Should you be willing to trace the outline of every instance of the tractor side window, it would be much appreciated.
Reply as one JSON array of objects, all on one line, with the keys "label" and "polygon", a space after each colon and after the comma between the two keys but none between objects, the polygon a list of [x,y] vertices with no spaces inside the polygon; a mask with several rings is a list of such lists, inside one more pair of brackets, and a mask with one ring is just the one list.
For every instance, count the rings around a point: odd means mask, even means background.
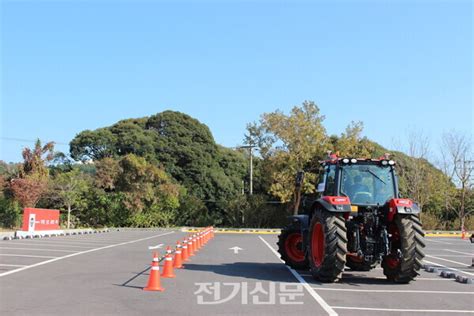
[{"label": "tractor side window", "polygon": [[325,193],[328,195],[334,195],[335,190],[335,186],[336,180],[335,182],[336,177],[335,166],[330,166],[328,172],[327,170],[326,182],[326,186]]}]

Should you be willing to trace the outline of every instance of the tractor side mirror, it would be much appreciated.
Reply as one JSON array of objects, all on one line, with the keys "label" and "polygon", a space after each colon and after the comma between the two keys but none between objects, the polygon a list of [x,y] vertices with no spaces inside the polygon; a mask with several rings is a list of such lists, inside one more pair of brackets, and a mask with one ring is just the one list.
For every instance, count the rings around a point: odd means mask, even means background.
[{"label": "tractor side mirror", "polygon": [[317,187],[317,192],[321,193],[324,192],[325,188],[325,183],[319,183]]}]

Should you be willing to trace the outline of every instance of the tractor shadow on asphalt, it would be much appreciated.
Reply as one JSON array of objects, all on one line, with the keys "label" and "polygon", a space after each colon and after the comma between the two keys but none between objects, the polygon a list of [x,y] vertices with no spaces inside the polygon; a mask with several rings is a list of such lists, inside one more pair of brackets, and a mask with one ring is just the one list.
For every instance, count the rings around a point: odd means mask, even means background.
[{"label": "tractor shadow on asphalt", "polygon": [[[236,277],[256,280],[261,281],[298,283],[298,281],[288,270],[285,266],[279,263],[236,262],[235,263],[213,264],[185,264],[185,269],[192,271],[210,272],[221,275],[232,277]],[[342,280],[335,284],[344,284],[354,286],[361,286],[369,284],[384,285],[392,285],[395,284],[385,279],[377,278],[372,275],[348,270],[344,272]],[[296,271],[311,285],[316,285],[323,286],[329,284],[320,282],[312,278],[309,271],[303,270]]]},{"label": "tractor shadow on asphalt", "polygon": [[246,262],[232,262],[234,263],[212,264],[196,264],[188,263],[184,265],[186,270],[194,271],[209,272],[225,276],[242,278],[263,281],[296,283],[298,282],[291,274],[285,266],[279,263],[268,263]]}]

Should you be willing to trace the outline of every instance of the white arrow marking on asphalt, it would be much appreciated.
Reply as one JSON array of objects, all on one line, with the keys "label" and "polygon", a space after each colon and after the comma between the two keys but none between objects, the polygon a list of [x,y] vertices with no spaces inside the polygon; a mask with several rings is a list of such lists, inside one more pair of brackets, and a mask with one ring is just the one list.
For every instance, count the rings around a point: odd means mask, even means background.
[{"label": "white arrow marking on asphalt", "polygon": [[148,249],[152,250],[153,249],[157,249],[161,248],[164,244],[158,244],[160,245],[153,246],[149,246]]},{"label": "white arrow marking on asphalt", "polygon": [[228,249],[235,251],[234,252],[234,254],[239,254],[237,253],[241,250],[243,250],[243,249],[237,246],[233,247]]}]

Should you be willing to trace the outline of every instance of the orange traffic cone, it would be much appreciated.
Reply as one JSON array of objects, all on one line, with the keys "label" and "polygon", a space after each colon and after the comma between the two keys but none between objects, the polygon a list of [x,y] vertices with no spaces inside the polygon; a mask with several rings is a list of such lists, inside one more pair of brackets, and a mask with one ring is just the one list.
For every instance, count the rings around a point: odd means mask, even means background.
[{"label": "orange traffic cone", "polygon": [[188,255],[189,257],[194,256],[194,252],[192,240],[192,237],[189,237],[188,240]]},{"label": "orange traffic cone", "polygon": [[197,249],[201,249],[202,247],[202,237],[201,233],[198,233],[197,238]]},{"label": "orange traffic cone", "polygon": [[464,233],[466,233],[463,227],[461,234],[461,237],[463,240],[466,239],[466,234]]},{"label": "orange traffic cone", "polygon": [[182,264],[182,247],[179,241],[178,240],[173,263],[173,268],[178,269],[184,268]]},{"label": "orange traffic cone", "polygon": [[194,251],[195,253],[198,249],[197,248],[196,235],[193,235],[192,240],[193,253]]},{"label": "orange traffic cone", "polygon": [[147,286],[142,290],[149,291],[164,291],[164,288],[161,287],[159,264],[158,255],[155,251],[154,256],[154,257],[152,262],[150,274]]},{"label": "orange traffic cone", "polygon": [[189,261],[189,253],[188,242],[186,238],[185,238],[183,242],[182,249],[182,261],[185,262]]},{"label": "orange traffic cone", "polygon": [[174,278],[176,277],[173,270],[173,262],[170,246],[169,248],[168,246],[167,251],[164,261],[165,261],[162,275],[161,276],[161,277],[166,278]]}]

